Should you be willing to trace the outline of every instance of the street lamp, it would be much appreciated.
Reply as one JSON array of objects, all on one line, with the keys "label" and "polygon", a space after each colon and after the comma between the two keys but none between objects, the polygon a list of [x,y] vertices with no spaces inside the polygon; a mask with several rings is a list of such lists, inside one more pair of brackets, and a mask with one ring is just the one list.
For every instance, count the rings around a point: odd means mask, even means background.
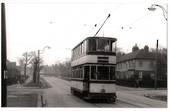
[{"label": "street lamp", "polygon": [[45,50],[46,49],[50,49],[52,47],[46,46],[42,49],[42,54]]},{"label": "street lamp", "polygon": [[[152,4],[151,7],[148,8],[149,11],[155,11],[156,9],[156,7],[162,8],[160,9],[163,11],[163,15],[166,21],[168,21],[168,13],[164,7],[160,5],[156,4]],[[157,70],[158,66],[157,67],[158,63],[158,59],[157,61],[158,57],[158,41],[157,39],[156,48],[156,64],[155,73],[155,77],[154,86],[156,90],[157,88],[157,80],[158,78],[157,79],[158,74]],[[167,40],[168,38],[168,25],[166,22],[166,27],[167,33],[166,31],[167,35]],[[168,10],[168,7],[167,8]]]},{"label": "street lamp", "polygon": [[151,7],[148,8],[149,11],[155,11],[156,9],[156,7],[158,7],[162,9],[163,13],[163,15],[166,21],[169,19],[167,17],[168,13],[164,7],[160,5],[156,4],[152,4]]},{"label": "street lamp", "polygon": [[[38,50],[38,68],[37,72],[38,70],[37,75],[37,81],[39,85],[40,77],[40,53],[42,54],[45,50],[46,49],[50,49],[52,47],[46,46],[41,50]],[[42,51],[43,52],[41,52],[41,51]]]}]

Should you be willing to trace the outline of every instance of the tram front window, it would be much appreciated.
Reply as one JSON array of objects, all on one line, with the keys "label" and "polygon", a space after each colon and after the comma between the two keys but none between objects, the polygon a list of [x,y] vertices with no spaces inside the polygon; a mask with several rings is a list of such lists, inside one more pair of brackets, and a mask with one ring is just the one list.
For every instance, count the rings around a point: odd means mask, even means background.
[{"label": "tram front window", "polygon": [[109,40],[106,40],[98,39],[98,44],[97,51],[100,51],[109,52],[111,47],[109,45]]},{"label": "tram front window", "polygon": [[89,49],[88,48],[89,52],[115,52],[115,42],[112,41],[107,39],[95,39],[91,38],[93,39],[89,39],[88,45]]},{"label": "tram front window", "polygon": [[97,79],[100,80],[109,80],[109,67],[105,66],[98,66]]},{"label": "tram front window", "polygon": [[91,66],[91,79],[94,80],[114,80],[115,78],[115,67],[109,66]]}]

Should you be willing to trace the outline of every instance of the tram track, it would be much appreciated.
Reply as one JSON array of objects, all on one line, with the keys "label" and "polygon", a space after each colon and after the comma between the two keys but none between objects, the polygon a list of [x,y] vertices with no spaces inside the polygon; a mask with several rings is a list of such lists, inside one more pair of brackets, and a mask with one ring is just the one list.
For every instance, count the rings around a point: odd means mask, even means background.
[{"label": "tram track", "polygon": [[[84,103],[91,104],[90,107],[93,106],[93,107],[102,108],[110,107],[114,108],[113,107],[117,108],[124,107],[133,107],[131,108],[135,107],[133,108],[137,107],[141,107],[138,105],[136,105],[128,102],[124,100],[119,99],[115,102],[117,103],[110,103],[106,102],[99,100],[101,101],[97,101],[95,102],[83,99],[82,98],[75,95],[72,97],[75,98],[75,97],[78,98],[79,102],[83,101],[81,102]],[[53,78],[50,78],[46,77],[48,78],[47,81],[48,82],[54,87],[56,87],[56,85],[58,86],[59,84],[59,86],[63,85],[65,86],[61,87],[60,86],[61,90],[68,92],[70,92],[67,90],[71,89],[68,87],[70,86],[68,82],[64,81],[61,79],[55,78],[57,79]]]},{"label": "tram track", "polygon": [[141,105],[137,105],[133,103],[128,102],[125,100],[118,99],[119,102],[130,105],[134,106],[134,108],[142,108],[142,106]]},{"label": "tram track", "polygon": [[96,107],[101,108],[110,108],[108,107],[113,108],[121,108],[119,107],[128,108],[142,108],[142,106],[138,105],[128,102],[127,102],[123,100],[117,100],[117,102],[113,103],[90,103],[92,104]]},{"label": "tram track", "polygon": [[[79,97],[76,95],[72,95],[70,91],[70,82],[59,78],[51,77],[44,77],[48,83],[53,87],[46,89],[45,90],[45,97],[47,100],[48,106],[46,107],[84,107],[107,108],[144,108],[155,107],[159,107],[160,101],[154,101],[143,97],[131,94],[129,94],[119,91],[117,93],[117,99],[116,103],[110,103],[106,101],[99,101],[101,100],[92,101],[84,99],[81,98],[83,97]],[[162,103],[163,105],[166,103]],[[145,100],[147,101],[144,101]]]}]

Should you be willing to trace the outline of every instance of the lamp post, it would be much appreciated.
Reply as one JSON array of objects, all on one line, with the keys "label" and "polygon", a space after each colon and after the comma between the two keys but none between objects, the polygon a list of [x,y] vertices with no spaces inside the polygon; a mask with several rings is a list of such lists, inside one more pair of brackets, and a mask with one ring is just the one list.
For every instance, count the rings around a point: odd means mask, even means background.
[{"label": "lamp post", "polygon": [[[152,4],[151,7],[148,8],[149,11],[155,11],[157,6],[158,7],[161,9],[162,9],[163,13],[163,15],[166,21],[168,20],[168,13],[164,7],[160,5],[156,4]],[[167,8],[168,10],[168,5]]]},{"label": "lamp post", "polygon": [[[168,7],[168,5],[165,6],[167,7],[167,11],[163,6],[156,4],[152,4],[151,7],[148,8],[149,11],[155,11],[156,9],[156,7],[158,7],[163,11],[163,15],[166,21],[167,22],[168,20],[168,11],[167,13]],[[156,61],[155,74],[154,87],[156,89],[157,89],[157,85],[158,75],[158,70],[157,72],[158,65],[157,67],[158,63],[158,59],[157,61],[158,57],[158,41],[157,39],[156,48],[156,59],[155,57]],[[166,24],[166,34],[168,40],[168,23],[167,23]]]},{"label": "lamp post", "polygon": [[[49,49],[52,47],[46,46],[41,50],[38,50],[38,62],[37,66],[38,64],[37,71],[37,82],[39,85],[40,77],[40,53],[42,53],[44,52],[46,48]],[[43,52],[41,52],[41,51],[42,51]]]}]

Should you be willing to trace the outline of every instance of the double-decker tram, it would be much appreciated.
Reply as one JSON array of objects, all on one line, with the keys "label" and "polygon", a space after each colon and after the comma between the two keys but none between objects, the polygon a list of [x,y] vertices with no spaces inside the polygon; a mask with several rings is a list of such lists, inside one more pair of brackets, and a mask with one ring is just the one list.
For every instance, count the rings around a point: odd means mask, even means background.
[{"label": "double-decker tram", "polygon": [[116,38],[106,37],[88,37],[80,43],[74,48],[72,50],[71,69],[72,67],[71,80],[71,93],[74,94],[78,94],[83,96],[84,98],[89,99],[107,99],[112,101],[115,102],[116,98],[115,79],[116,59]]}]

